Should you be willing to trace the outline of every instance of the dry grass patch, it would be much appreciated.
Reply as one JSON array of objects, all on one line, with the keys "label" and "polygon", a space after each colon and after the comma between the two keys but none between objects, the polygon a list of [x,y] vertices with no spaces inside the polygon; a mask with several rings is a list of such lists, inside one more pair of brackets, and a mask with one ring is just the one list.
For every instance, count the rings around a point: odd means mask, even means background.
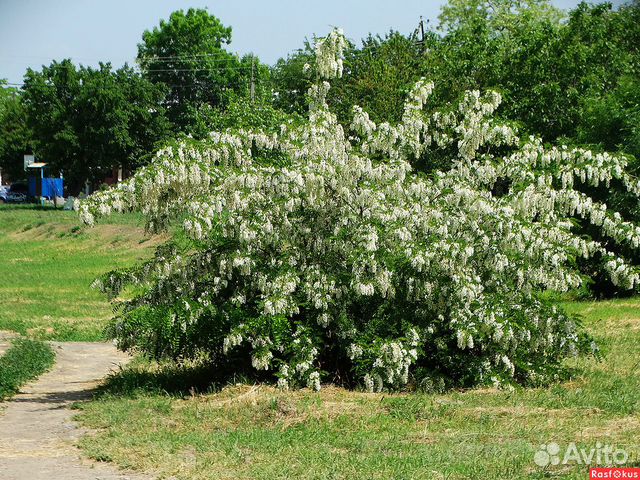
[{"label": "dry grass patch", "polygon": [[[589,473],[584,465],[562,465],[541,469],[532,460],[540,445],[555,442],[565,447],[572,442],[588,450],[599,442],[624,447],[636,462],[640,448],[640,379],[636,373],[640,356],[640,333],[627,325],[639,316],[640,300],[591,304],[569,304],[569,309],[581,312],[588,327],[604,347],[605,357],[601,363],[589,358],[569,362],[576,370],[576,378],[541,388],[508,391],[489,388],[433,394],[367,394],[325,385],[320,393],[305,390],[281,391],[266,385],[230,385],[217,392],[201,395],[159,393],[152,384],[160,378],[165,386],[172,384],[162,373],[162,366],[139,363],[121,374],[122,382],[95,401],[82,407],[81,421],[86,425],[99,430],[99,435],[83,440],[82,447],[89,456],[183,480],[231,478],[264,479],[338,479],[439,478],[454,479],[555,478],[584,479]],[[183,379],[189,371],[175,371]]]}]

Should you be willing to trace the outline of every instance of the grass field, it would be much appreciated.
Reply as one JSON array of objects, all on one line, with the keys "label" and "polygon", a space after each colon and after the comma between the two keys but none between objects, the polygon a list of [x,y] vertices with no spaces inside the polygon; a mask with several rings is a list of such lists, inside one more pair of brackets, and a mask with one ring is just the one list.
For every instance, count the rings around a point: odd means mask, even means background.
[{"label": "grass field", "polygon": [[139,258],[149,255],[157,241],[145,235],[139,217],[129,215],[115,216],[94,228],[80,227],[76,212],[37,208],[32,206],[13,206],[1,205],[0,210],[0,315],[0,330],[9,330],[41,339],[70,340],[96,340],[101,338],[104,325],[111,314],[111,307],[103,296],[90,288],[91,282],[99,275],[117,267],[131,264]]},{"label": "grass field", "polygon": [[[451,479],[588,478],[588,467],[576,462],[540,467],[533,461],[542,444],[559,443],[561,458],[572,441],[585,452],[608,445],[625,450],[629,456],[627,465],[640,465],[640,298],[591,303],[565,303],[566,309],[583,315],[585,324],[601,344],[605,356],[602,362],[583,358],[572,362],[578,373],[571,381],[536,389],[507,391],[482,389],[441,394],[365,394],[326,386],[319,394],[307,391],[280,392],[268,386],[232,385],[208,394],[189,394],[190,381],[203,374],[196,370],[174,370],[138,360],[107,383],[101,395],[91,402],[79,406],[79,421],[98,431],[80,441],[82,449],[89,456],[125,467],[183,479]],[[149,255],[159,239],[146,237],[136,216],[117,217],[93,229],[79,228],[75,213],[7,206],[0,208],[0,330],[11,330],[34,337],[67,340],[97,340],[111,312],[107,300],[88,286],[97,275]]]},{"label": "grass field", "polygon": [[112,380],[101,397],[81,408],[80,421],[99,432],[82,440],[82,449],[93,458],[111,461],[125,467],[153,472],[182,479],[451,479],[588,478],[588,467],[574,462],[541,468],[533,460],[541,445],[554,442],[560,445],[562,458],[571,441],[586,452],[607,445],[625,450],[629,456],[627,465],[638,465],[640,449],[640,298],[593,303],[567,303],[568,310],[580,313],[606,353],[603,362],[583,358],[574,363],[580,373],[571,381],[537,389],[506,391],[488,389],[452,392],[442,395],[410,394],[368,394],[327,387],[317,394],[309,391],[281,392],[266,386],[235,385],[207,395],[174,395],[153,391],[171,385],[170,377],[157,368],[140,362]]}]

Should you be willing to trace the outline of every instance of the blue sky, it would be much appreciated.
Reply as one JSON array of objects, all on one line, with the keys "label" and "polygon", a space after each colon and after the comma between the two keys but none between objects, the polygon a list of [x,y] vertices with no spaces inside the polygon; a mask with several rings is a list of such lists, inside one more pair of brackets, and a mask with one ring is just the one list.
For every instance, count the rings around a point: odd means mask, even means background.
[{"label": "blue sky", "polygon": [[[233,37],[230,49],[242,54],[253,52],[269,65],[302,45],[304,38],[324,34],[333,26],[342,27],[349,38],[358,40],[368,33],[385,33],[392,28],[404,33],[413,32],[421,16],[434,22],[444,1],[406,0],[326,0],[313,2],[298,0],[228,0],[222,1],[134,0],[0,0],[0,77],[19,84],[27,67],[38,68],[54,59],[71,58],[77,63],[96,65],[98,61],[111,61],[116,67],[128,62],[133,63],[142,32],[157,25],[161,18],[167,18],[172,11],[192,7],[205,7],[225,24],[233,27]],[[577,0],[552,0],[555,5],[565,9],[575,7]],[[623,0],[613,1],[619,5]]]}]

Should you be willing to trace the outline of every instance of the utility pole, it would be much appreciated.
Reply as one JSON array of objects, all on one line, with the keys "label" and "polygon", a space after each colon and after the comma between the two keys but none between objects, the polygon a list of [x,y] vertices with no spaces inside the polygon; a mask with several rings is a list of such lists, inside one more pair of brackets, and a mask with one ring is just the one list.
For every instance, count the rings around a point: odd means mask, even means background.
[{"label": "utility pole", "polygon": [[416,42],[421,48],[423,54],[425,50],[425,22],[422,16],[420,16],[420,20],[418,26],[414,32],[414,38]]},{"label": "utility pole", "polygon": [[256,56],[252,55],[251,72],[251,76],[250,93],[251,103],[254,103],[255,99],[255,57]]}]

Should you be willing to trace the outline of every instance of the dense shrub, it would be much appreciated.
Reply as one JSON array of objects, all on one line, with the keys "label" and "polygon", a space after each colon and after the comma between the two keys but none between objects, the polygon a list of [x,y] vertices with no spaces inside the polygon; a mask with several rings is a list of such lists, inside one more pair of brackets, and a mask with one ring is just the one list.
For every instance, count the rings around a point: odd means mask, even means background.
[{"label": "dense shrub", "polygon": [[[402,387],[417,375],[427,384],[463,385],[516,383],[535,384],[557,377],[564,357],[598,350],[575,320],[542,297],[543,290],[563,291],[581,285],[575,259],[599,255],[613,283],[629,289],[638,286],[639,273],[607,249],[608,240],[638,249],[640,229],[573,187],[617,181],[637,198],[640,185],[625,172],[626,157],[546,146],[537,138],[520,139],[515,129],[492,118],[501,100],[499,93],[469,91],[460,104],[430,113],[424,108],[434,85],[420,80],[411,91],[399,124],[374,123],[363,109],[355,106],[351,134],[347,134],[325,102],[330,79],[342,74],[343,35],[335,31],[315,45],[317,80],[309,90],[309,121],[282,125],[279,133],[227,130],[201,142],[189,142],[159,151],[154,161],[126,182],[105,193],[97,193],[79,206],[82,220],[90,224],[99,216],[130,209],[143,211],[154,230],[178,221],[189,240],[164,245],[153,260],[132,269],[108,274],[98,283],[104,291],[116,297],[127,284],[137,285],[135,298],[121,304],[109,330],[122,349],[138,349],[158,357],[189,358],[204,355],[219,366],[244,371],[249,365],[285,386],[319,387],[323,379],[363,385],[370,390]],[[414,172],[411,163],[429,156],[450,156],[450,168],[427,175]],[[575,217],[596,227],[607,241],[596,241],[573,234]]]}]

